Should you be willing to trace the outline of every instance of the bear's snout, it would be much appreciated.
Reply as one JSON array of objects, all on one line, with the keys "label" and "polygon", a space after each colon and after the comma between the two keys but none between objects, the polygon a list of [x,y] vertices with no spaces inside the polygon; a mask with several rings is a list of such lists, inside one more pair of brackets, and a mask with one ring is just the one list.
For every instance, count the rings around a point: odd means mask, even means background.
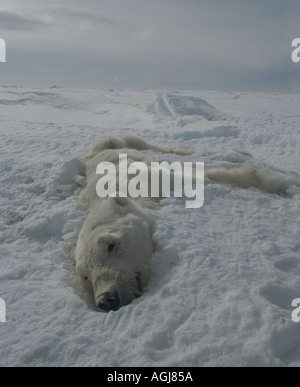
[{"label": "bear's snout", "polygon": [[107,292],[100,295],[97,301],[97,306],[101,311],[108,312],[112,310],[113,311],[117,311],[120,307],[121,306],[119,293],[116,291],[114,292]]}]

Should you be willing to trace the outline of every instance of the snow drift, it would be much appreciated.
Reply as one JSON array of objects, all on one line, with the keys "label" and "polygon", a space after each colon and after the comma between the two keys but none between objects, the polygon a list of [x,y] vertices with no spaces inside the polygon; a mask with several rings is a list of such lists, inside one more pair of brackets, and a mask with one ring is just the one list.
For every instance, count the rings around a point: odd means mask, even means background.
[{"label": "snow drift", "polygon": [[[6,302],[6,323],[0,323],[0,366],[273,366],[300,366],[300,326],[292,322],[292,300],[300,297],[299,269],[300,265],[299,221],[300,187],[287,186],[287,195],[276,195],[253,188],[241,188],[209,183],[205,190],[205,204],[200,210],[187,211],[181,199],[164,199],[155,213],[157,232],[153,235],[158,248],[151,260],[151,278],[143,296],[117,312],[106,314],[96,313],[77,295],[74,262],[63,254],[64,250],[72,251],[86,212],[78,200],[77,193],[81,186],[83,170],[79,159],[88,153],[92,143],[109,135],[133,133],[152,143],[174,147],[179,145],[198,149],[197,154],[187,156],[163,155],[165,161],[204,161],[207,168],[249,163],[275,172],[285,179],[297,182],[300,169],[299,113],[300,95],[293,95],[192,91],[172,93],[181,97],[204,99],[224,113],[224,117],[210,121],[200,115],[168,117],[155,115],[146,109],[158,96],[151,91],[124,91],[55,89],[55,97],[35,94],[54,91],[12,88],[0,88],[1,100],[19,101],[24,98],[32,98],[25,103],[0,104],[0,169],[0,297]],[[147,156],[160,160],[160,155],[148,149]],[[254,157],[237,152],[233,149],[245,150]]]},{"label": "snow drift", "polygon": [[149,104],[148,109],[151,112],[162,118],[167,117],[178,118],[188,116],[197,116],[198,119],[203,118],[209,121],[215,121],[224,118],[224,114],[220,112],[214,107],[202,98],[198,98],[190,96],[186,96],[178,95],[170,93],[166,93],[162,94],[159,94],[156,99],[153,103]]}]

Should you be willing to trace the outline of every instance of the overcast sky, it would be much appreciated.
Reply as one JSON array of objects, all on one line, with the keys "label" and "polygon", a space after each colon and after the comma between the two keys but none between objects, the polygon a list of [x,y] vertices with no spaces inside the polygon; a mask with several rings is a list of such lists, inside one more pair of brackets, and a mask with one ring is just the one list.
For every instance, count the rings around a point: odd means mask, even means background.
[{"label": "overcast sky", "polygon": [[294,64],[291,59],[291,43],[294,38],[300,38],[300,0],[285,1],[281,0],[62,0],[58,2],[47,0],[0,0],[0,37],[5,39],[7,47],[7,63],[0,63],[0,85],[20,85],[36,87],[47,87],[53,85],[83,87],[219,89],[282,90],[300,89],[300,64]]}]

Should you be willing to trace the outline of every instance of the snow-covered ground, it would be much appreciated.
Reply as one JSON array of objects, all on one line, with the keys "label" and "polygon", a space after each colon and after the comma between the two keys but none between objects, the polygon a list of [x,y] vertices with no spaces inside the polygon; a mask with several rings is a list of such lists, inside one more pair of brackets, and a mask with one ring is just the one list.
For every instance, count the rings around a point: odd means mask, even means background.
[{"label": "snow-covered ground", "polygon": [[[157,160],[183,160],[204,161],[209,167],[225,163],[245,162],[270,168],[288,175],[300,172],[300,95],[190,91],[156,92],[152,91],[87,90],[53,89],[44,90],[1,87],[0,92],[0,297],[6,301],[7,323],[0,323],[0,366],[300,366],[300,326],[291,320],[293,298],[300,298],[300,253],[299,230],[300,187],[291,187],[287,197],[269,194],[253,188],[243,189],[212,185],[206,186],[204,207],[197,210],[186,210],[184,199],[167,199],[153,212],[157,223],[156,240],[159,246],[152,260],[152,278],[142,297],[118,311],[105,314],[93,311],[78,293],[74,268],[70,255],[85,213],[76,195],[83,183],[81,157],[86,155],[95,141],[109,135],[133,133],[152,143],[176,147],[180,145],[196,147],[199,153],[186,157],[149,153]],[[231,149],[237,148],[252,153],[252,158]]]}]

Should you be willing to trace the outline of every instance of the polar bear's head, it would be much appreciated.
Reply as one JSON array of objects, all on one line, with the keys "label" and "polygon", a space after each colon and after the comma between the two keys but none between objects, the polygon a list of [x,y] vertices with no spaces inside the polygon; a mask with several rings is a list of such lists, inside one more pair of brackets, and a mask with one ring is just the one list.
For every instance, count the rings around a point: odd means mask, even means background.
[{"label": "polar bear's head", "polygon": [[143,209],[133,203],[128,199],[104,199],[99,207],[92,209],[86,218],[79,236],[75,254],[76,264],[76,270],[82,282],[90,287],[93,291],[96,304],[99,310],[106,312],[119,309],[120,307],[129,303],[140,294],[142,287],[146,285],[148,274],[147,263],[153,252],[154,248],[152,237],[154,221],[151,215]]}]

